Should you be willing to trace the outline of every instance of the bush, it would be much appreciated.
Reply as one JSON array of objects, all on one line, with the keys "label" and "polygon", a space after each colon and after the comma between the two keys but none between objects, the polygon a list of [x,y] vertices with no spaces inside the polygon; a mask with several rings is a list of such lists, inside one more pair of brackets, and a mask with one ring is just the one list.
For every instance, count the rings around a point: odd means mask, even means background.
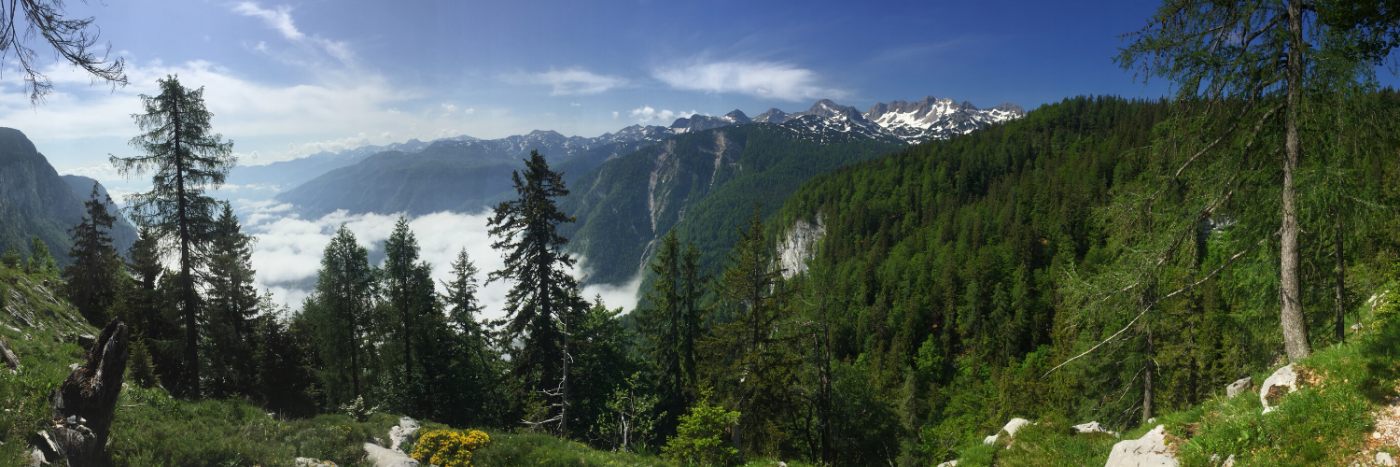
[{"label": "bush", "polygon": [[666,456],[679,461],[708,465],[723,465],[738,453],[735,448],[728,446],[723,437],[726,429],[732,427],[740,417],[740,413],[736,411],[726,411],[723,407],[710,405],[707,400],[702,399],[688,414],[681,416],[677,436],[670,439],[663,451]]},{"label": "bush", "polygon": [[459,432],[454,430],[431,430],[419,438],[410,456],[424,464],[430,464],[442,467],[467,467],[471,466],[472,452],[486,446],[490,443],[489,436],[483,432],[474,430],[466,433]]}]

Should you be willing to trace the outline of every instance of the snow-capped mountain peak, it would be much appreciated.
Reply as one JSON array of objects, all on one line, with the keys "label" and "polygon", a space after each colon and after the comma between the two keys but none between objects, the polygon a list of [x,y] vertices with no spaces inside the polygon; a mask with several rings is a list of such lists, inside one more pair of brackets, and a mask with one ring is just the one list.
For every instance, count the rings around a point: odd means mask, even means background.
[{"label": "snow-capped mountain peak", "polygon": [[1020,106],[1008,103],[984,110],[978,108],[966,101],[958,103],[952,99],[928,96],[916,102],[898,100],[888,103],[876,103],[865,114],[866,118],[907,143],[915,143],[933,139],[941,139],[956,134],[964,134],[990,123],[997,123],[1021,117],[1025,112]]}]

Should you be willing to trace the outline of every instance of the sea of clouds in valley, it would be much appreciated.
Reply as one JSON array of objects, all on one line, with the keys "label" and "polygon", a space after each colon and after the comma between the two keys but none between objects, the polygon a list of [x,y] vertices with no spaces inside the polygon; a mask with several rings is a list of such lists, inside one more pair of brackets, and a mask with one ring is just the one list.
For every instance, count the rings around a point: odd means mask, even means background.
[{"label": "sea of clouds in valley", "polygon": [[[312,291],[324,248],[342,223],[353,232],[359,244],[369,250],[371,262],[382,267],[384,242],[390,235],[400,215],[368,214],[349,214],[339,211],[314,219],[305,219],[293,213],[292,206],[271,201],[238,200],[233,203],[246,231],[256,238],[252,256],[258,289],[271,292],[275,302],[295,310]],[[471,214],[441,212],[409,218],[409,226],[416,236],[420,249],[420,259],[432,264],[432,276],[438,283],[438,292],[446,292],[441,282],[451,279],[451,264],[464,247],[479,270],[478,280],[482,284],[477,295],[484,309],[481,317],[491,319],[503,316],[506,295],[513,284],[505,279],[486,284],[486,273],[503,268],[502,253],[491,248],[492,238],[487,235],[489,213]],[[591,301],[595,295],[600,295],[608,307],[630,310],[636,306],[636,293],[641,281],[640,276],[625,285],[591,285],[584,288],[583,295]],[[582,277],[587,270],[585,258],[572,271],[575,277]]]}]

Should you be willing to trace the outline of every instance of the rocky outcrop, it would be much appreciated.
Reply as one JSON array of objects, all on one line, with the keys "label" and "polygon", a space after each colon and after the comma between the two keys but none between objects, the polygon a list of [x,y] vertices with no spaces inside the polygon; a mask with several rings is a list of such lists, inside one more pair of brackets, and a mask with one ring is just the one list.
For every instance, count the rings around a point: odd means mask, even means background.
[{"label": "rocky outcrop", "polygon": [[390,428],[389,433],[389,437],[391,444],[390,449],[398,450],[402,451],[401,447],[404,442],[413,440],[416,432],[421,427],[411,417],[402,417],[399,422],[399,425]]},{"label": "rocky outcrop", "polygon": [[817,255],[816,246],[826,232],[822,216],[817,216],[813,223],[800,219],[795,222],[792,228],[782,235],[777,246],[777,253],[784,278],[791,278],[806,271],[808,261]]},{"label": "rocky outcrop", "polygon": [[1126,440],[1115,444],[1112,448],[1105,467],[1178,467],[1179,462],[1175,455],[1167,446],[1164,426],[1159,425],[1137,440]]},{"label": "rocky outcrop", "polygon": [[420,426],[416,421],[409,417],[402,417],[398,425],[391,427],[388,433],[391,446],[387,448],[374,443],[366,443],[362,446],[366,452],[366,459],[378,467],[419,467],[420,463],[406,454],[402,449],[403,444],[414,440]]},{"label": "rocky outcrop", "polygon": [[1273,411],[1282,399],[1287,394],[1297,391],[1298,387],[1298,376],[1292,363],[1277,370],[1261,384],[1260,397],[1264,409],[1263,413],[1269,413]]},{"label": "rocky outcrop", "polygon": [[120,320],[113,320],[104,329],[90,352],[86,363],[75,369],[55,393],[53,401],[52,443],[57,455],[66,458],[70,466],[102,465],[105,458],[104,450],[107,443],[118,397],[122,388],[122,381],[129,350],[128,329]]},{"label": "rocky outcrop", "polygon": [[1249,391],[1253,384],[1252,377],[1247,376],[1234,382],[1227,386],[1226,391],[1227,398],[1233,398],[1240,394]]}]

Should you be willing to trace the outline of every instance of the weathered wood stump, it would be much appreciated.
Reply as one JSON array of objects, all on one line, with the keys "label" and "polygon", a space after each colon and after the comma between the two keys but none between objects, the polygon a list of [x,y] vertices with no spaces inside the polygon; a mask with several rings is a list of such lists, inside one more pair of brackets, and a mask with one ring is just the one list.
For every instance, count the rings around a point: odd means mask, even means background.
[{"label": "weathered wood stump", "polygon": [[104,452],[114,417],[116,404],[122,388],[122,382],[129,351],[128,328],[119,320],[114,320],[106,326],[89,352],[87,362],[74,370],[55,393],[53,401],[54,407],[51,431],[57,454],[67,459],[69,466],[74,467],[106,465],[107,458]]}]

